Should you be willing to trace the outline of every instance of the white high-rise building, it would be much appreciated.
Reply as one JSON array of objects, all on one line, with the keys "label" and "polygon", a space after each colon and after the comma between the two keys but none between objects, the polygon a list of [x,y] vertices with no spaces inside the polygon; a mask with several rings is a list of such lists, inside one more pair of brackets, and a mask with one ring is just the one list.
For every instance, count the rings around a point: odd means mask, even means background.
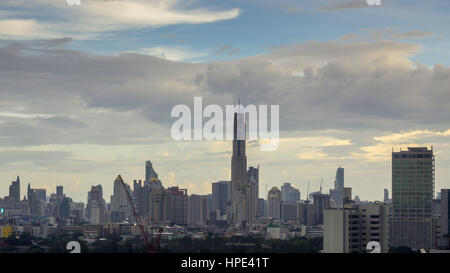
[{"label": "white high-rise building", "polygon": [[342,208],[328,209],[324,211],[324,253],[359,253],[368,252],[367,245],[371,242],[375,242],[379,243],[381,253],[387,253],[389,242],[389,232],[390,204],[377,202],[368,204],[351,204],[346,205]]}]

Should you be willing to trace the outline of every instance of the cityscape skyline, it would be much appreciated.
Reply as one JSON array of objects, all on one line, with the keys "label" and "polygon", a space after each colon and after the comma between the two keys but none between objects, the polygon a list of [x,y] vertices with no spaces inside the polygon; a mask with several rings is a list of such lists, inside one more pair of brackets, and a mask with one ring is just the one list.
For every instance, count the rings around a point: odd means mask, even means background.
[{"label": "cityscape skyline", "polygon": [[[390,188],[390,151],[402,147],[433,146],[436,154],[436,188],[450,188],[450,164],[450,94],[447,89],[450,84],[449,52],[450,34],[449,1],[439,0],[384,1],[382,6],[368,6],[365,0],[358,0],[352,5],[339,5],[340,0],[224,1],[159,1],[153,0],[85,1],[79,6],[69,6],[62,0],[16,0],[5,0],[0,2],[0,185],[6,185],[19,174],[22,180],[51,191],[61,184],[77,200],[84,201],[91,185],[103,184],[106,194],[112,193],[114,177],[120,173],[128,182],[143,178],[141,163],[151,159],[165,185],[179,186],[197,194],[209,194],[212,181],[231,180],[231,167],[228,163],[232,150],[229,141],[174,141],[171,137],[171,109],[178,104],[192,106],[194,97],[202,97],[203,104],[230,105],[241,101],[243,105],[279,105],[280,141],[277,151],[261,152],[257,141],[247,142],[248,166],[260,166],[259,196],[264,196],[274,186],[289,182],[300,190],[304,199],[309,180],[311,190],[318,190],[323,178],[323,188],[333,188],[336,167],[346,167],[346,184],[364,200],[382,200],[384,188]],[[7,195],[7,187],[0,187],[0,195]]]}]

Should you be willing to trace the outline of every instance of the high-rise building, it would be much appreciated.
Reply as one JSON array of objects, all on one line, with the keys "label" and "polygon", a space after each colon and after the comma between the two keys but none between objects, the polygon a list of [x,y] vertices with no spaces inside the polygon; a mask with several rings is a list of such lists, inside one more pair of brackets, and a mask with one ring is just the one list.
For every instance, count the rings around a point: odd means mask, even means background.
[{"label": "high-rise building", "polygon": [[408,151],[392,152],[392,195],[393,211],[391,245],[393,247],[398,247],[402,246],[416,249],[420,248],[431,249],[434,243],[432,225],[432,211],[434,187],[434,171],[435,161],[433,151],[425,147],[408,147]]},{"label": "high-rise building", "polygon": [[336,172],[336,174],[334,188],[336,190],[342,191],[344,187],[344,168],[340,167],[339,167]]},{"label": "high-rise building", "polygon": [[35,193],[36,193],[37,200],[46,201],[46,189],[35,189]]},{"label": "high-rise building", "polygon": [[330,195],[326,194],[323,194],[319,192],[317,192],[313,194],[313,198],[314,216],[314,225],[323,225],[323,211],[330,208],[331,207],[330,202]]},{"label": "high-rise building", "polygon": [[247,178],[247,163],[245,141],[245,136],[246,132],[245,125],[245,115],[242,113],[234,113],[234,126],[233,153],[231,163],[231,182],[229,188],[229,209],[227,209],[227,217],[231,224],[239,228],[244,228],[253,221],[256,214],[257,197],[256,193],[257,183],[253,175],[249,181]]},{"label": "high-rise building", "polygon": [[267,200],[266,200],[262,198],[258,198],[258,202],[257,207],[256,217],[267,217],[267,209],[268,211],[267,204]]},{"label": "high-rise building", "polygon": [[29,207],[29,212],[30,214],[35,215],[37,214],[37,199],[36,194],[34,189],[32,189],[30,183],[28,183],[27,192],[27,199]]},{"label": "high-rise building", "polygon": [[88,197],[86,209],[86,216],[89,220],[90,223],[97,224],[102,224],[106,222],[105,212],[106,208],[106,203],[103,197],[103,193],[101,184],[96,186],[91,186],[91,191],[88,192]]},{"label": "high-rise building", "polygon": [[282,194],[280,190],[276,187],[272,187],[272,188],[268,193],[268,198],[267,196],[268,204],[268,217],[271,217],[275,219],[280,219],[281,217],[281,210]]},{"label": "high-rise building", "polygon": [[281,219],[287,221],[292,220],[296,220],[298,219],[298,215],[297,208],[298,210],[297,202],[281,202]]},{"label": "high-rise building", "polygon": [[149,218],[151,223],[156,224],[159,222],[165,222],[183,226],[187,225],[188,219],[188,198],[186,189],[180,189],[177,187],[171,187],[167,189],[153,189],[150,193]]},{"label": "high-rise building", "polygon": [[315,219],[314,206],[313,204],[308,202],[309,201],[306,201],[301,203],[297,201],[297,214],[298,214],[297,218],[299,222],[306,226],[315,226]]},{"label": "high-rise building", "polygon": [[62,200],[64,196],[63,190],[63,186],[57,186],[56,189],[56,195],[58,200]]},{"label": "high-rise building", "polygon": [[340,167],[339,167],[336,172],[335,180],[334,185],[334,189],[330,189],[330,197],[334,202],[334,206],[337,207],[342,207],[343,198],[344,180],[344,168]]},{"label": "high-rise building", "polygon": [[9,198],[11,198],[15,202],[19,202],[20,200],[20,179],[18,175],[16,181],[12,181],[12,182],[9,188]]},{"label": "high-rise building", "polygon": [[147,214],[145,199],[145,188],[142,182],[142,180],[134,180],[133,183],[133,196],[137,212],[140,216],[146,216]]},{"label": "high-rise building", "polygon": [[389,236],[389,228],[390,208],[391,204],[378,202],[367,204],[356,204],[348,205],[343,208],[326,209],[324,212],[324,253],[362,253],[367,252],[367,243],[374,241],[378,242],[382,253],[388,252]]},{"label": "high-rise building", "polygon": [[205,226],[207,222],[208,214],[209,210],[208,205],[208,195],[201,195],[193,194],[189,196],[188,211],[188,225],[191,226]]},{"label": "high-rise building", "polygon": [[220,216],[225,215],[226,213],[226,209],[228,198],[228,190],[229,184],[232,182],[228,181],[220,181],[218,182],[212,183],[212,205],[211,210],[215,211],[219,209]]},{"label": "high-rise building", "polygon": [[252,219],[257,216],[256,214],[257,210],[259,194],[259,164],[257,168],[253,167],[249,167],[246,177],[249,189],[249,207],[248,209]]},{"label": "high-rise building", "polygon": [[287,182],[282,185],[281,187],[282,197],[282,201],[291,202],[295,202],[300,201],[300,191],[291,185],[291,183]]},{"label": "high-rise building", "polygon": [[158,177],[158,175],[154,169],[152,164],[151,161],[146,161],[145,166],[145,180],[144,184],[154,184],[153,187],[162,188],[162,184]]},{"label": "high-rise building", "polygon": [[188,202],[187,189],[180,189],[177,187],[169,187],[167,190],[169,194],[169,210],[168,217],[174,224],[183,226],[187,225],[188,215]]},{"label": "high-rise building", "polygon": [[71,199],[67,197],[63,197],[61,201],[61,203],[59,207],[59,214],[58,216],[62,219],[66,219],[70,217],[71,209],[71,205],[72,201]]},{"label": "high-rise building", "polygon": [[441,200],[440,204],[441,212],[441,225],[442,233],[443,237],[450,235],[450,213],[449,209],[450,203],[450,190],[448,189],[442,189],[440,194]]},{"label": "high-rise building", "polygon": [[113,222],[121,222],[126,218],[131,220],[132,214],[132,208],[128,201],[127,190],[129,194],[131,191],[129,185],[125,183],[126,189],[122,186],[122,179],[120,176],[115,179],[114,183],[113,194],[111,197],[110,209],[111,211],[111,217]]}]

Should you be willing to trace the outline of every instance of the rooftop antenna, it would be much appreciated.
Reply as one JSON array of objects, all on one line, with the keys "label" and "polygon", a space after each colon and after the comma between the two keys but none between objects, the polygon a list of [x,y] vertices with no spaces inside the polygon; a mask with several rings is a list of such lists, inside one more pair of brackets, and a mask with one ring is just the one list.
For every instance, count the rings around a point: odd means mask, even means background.
[{"label": "rooftop antenna", "polygon": [[322,193],[322,190],[323,178],[321,178],[320,189],[320,193]]}]

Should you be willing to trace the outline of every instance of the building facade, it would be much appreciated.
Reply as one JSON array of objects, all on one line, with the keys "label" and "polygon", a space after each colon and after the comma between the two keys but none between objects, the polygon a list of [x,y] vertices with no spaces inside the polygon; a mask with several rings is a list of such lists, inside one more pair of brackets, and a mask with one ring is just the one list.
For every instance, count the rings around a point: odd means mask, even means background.
[{"label": "building facade", "polygon": [[435,164],[433,151],[425,147],[409,147],[407,151],[392,152],[392,193],[393,211],[391,245],[393,247],[409,247],[415,249],[421,248],[430,249],[434,246],[432,212],[434,189],[434,170]]}]

